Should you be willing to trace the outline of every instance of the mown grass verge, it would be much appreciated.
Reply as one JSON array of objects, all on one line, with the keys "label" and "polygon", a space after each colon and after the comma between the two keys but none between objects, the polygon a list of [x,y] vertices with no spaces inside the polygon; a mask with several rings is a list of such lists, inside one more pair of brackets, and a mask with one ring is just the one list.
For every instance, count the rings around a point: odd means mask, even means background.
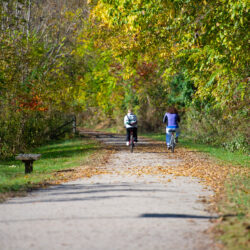
[{"label": "mown grass verge", "polygon": [[[237,152],[229,152],[224,149],[207,145],[195,143],[188,139],[182,138],[180,140],[180,146],[196,150],[199,152],[205,153],[214,159],[220,164],[237,167],[237,174],[229,175],[224,184],[224,194],[218,193],[216,203],[218,211],[221,216],[217,222],[215,228],[216,235],[220,241],[222,241],[226,249],[233,250],[237,250],[250,249],[250,198],[249,193],[250,189],[249,166],[249,156],[245,154]],[[142,135],[156,140],[165,141],[165,133],[157,133],[155,134],[144,134]]]},{"label": "mown grass verge", "polygon": [[64,140],[52,142],[34,150],[33,153],[38,153],[42,155],[41,159],[34,162],[33,172],[29,174],[24,174],[24,163],[13,158],[4,161],[0,161],[0,193],[3,200],[4,194],[17,193],[15,194],[37,187],[42,186],[47,183],[55,181],[58,177],[55,173],[68,169],[70,169],[84,165],[91,157],[95,153],[100,150],[100,145],[95,141],[85,138],[74,138],[72,139]]}]

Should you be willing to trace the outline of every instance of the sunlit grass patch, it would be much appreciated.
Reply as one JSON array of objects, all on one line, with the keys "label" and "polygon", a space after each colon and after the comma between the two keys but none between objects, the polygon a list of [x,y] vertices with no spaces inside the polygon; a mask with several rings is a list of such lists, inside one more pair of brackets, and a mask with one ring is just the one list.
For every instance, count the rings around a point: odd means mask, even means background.
[{"label": "sunlit grass patch", "polygon": [[87,139],[75,138],[76,139],[64,140],[60,141],[51,143],[44,146],[40,147],[33,151],[33,153],[38,153],[42,155],[41,159],[34,162],[33,167],[33,172],[29,174],[24,174],[24,163],[12,159],[4,161],[0,161],[0,192],[17,191],[27,190],[34,185],[40,183],[53,178],[53,173],[60,170],[77,167],[82,165],[99,147],[97,143],[91,140]]}]

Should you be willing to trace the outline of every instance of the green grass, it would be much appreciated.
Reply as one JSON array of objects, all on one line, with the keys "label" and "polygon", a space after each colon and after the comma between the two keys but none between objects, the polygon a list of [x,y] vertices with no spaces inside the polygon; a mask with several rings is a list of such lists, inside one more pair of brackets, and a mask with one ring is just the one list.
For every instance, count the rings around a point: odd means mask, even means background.
[{"label": "green grass", "polygon": [[[239,250],[250,249],[250,236],[249,232],[250,226],[250,183],[249,174],[237,174],[228,178],[225,184],[225,194],[224,199],[219,202],[218,206],[221,213],[225,215],[232,215],[230,216],[225,216],[222,222],[218,226],[219,236],[218,236],[228,250]],[[243,173],[249,173],[249,156],[243,153],[226,151],[225,149],[208,145],[196,143],[189,139],[181,138],[179,141],[181,146],[196,150],[207,154],[222,163],[237,166],[242,169],[247,170]],[[156,133],[154,134],[144,134],[142,135],[156,140],[165,141],[165,133]]]},{"label": "green grass", "polygon": [[225,184],[226,190],[226,196],[224,200],[219,203],[219,208],[221,213],[228,215],[233,215],[231,216],[225,217],[223,221],[219,224],[218,228],[222,234],[220,234],[219,238],[226,245],[226,249],[233,250],[244,250],[250,249],[250,236],[249,232],[250,226],[250,195],[249,197],[250,183],[249,176],[241,175],[234,175],[236,176],[231,176]]},{"label": "green grass", "polygon": [[0,193],[12,191],[21,191],[26,190],[39,183],[44,182],[52,177],[52,173],[59,170],[70,168],[77,167],[83,164],[90,155],[94,152],[99,149],[98,144],[88,139],[74,138],[75,139],[64,140],[53,142],[44,146],[38,148],[31,153],[38,153],[42,155],[41,159],[34,162],[33,167],[33,172],[29,174],[24,174],[24,163],[21,162],[14,159],[4,160],[6,161],[0,161]]}]

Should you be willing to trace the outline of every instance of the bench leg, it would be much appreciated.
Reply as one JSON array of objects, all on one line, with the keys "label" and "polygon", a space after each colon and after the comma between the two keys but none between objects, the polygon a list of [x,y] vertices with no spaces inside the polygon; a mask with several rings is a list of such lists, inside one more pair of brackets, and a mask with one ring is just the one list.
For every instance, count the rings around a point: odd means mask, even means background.
[{"label": "bench leg", "polygon": [[25,164],[25,174],[30,173],[33,171],[33,161],[29,160],[30,161],[23,161]]}]

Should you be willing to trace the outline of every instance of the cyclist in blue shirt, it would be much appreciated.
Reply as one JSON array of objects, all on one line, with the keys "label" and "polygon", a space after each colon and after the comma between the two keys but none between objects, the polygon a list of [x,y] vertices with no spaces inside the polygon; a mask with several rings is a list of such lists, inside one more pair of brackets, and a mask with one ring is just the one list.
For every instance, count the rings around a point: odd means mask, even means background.
[{"label": "cyclist in blue shirt", "polygon": [[168,111],[169,112],[166,112],[163,119],[163,123],[166,123],[166,142],[168,149],[170,144],[171,133],[168,131],[174,129],[176,132],[176,142],[178,142],[178,137],[180,133],[179,127],[178,123],[180,122],[180,117],[179,117],[177,109],[174,107],[170,107]]}]

